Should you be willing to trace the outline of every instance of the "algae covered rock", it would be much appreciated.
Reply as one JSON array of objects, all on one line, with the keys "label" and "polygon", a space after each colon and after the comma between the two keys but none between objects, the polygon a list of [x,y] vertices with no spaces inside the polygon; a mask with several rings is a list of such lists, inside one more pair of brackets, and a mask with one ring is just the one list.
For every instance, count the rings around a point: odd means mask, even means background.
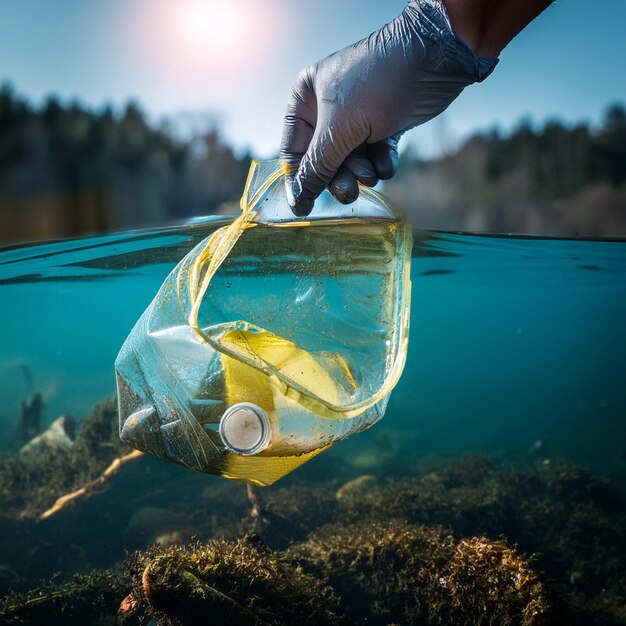
[{"label": "algae covered rock", "polygon": [[321,581],[306,573],[298,566],[284,559],[280,553],[271,552],[254,540],[246,539],[235,542],[215,541],[159,550],[155,548],[132,558],[130,564],[135,582],[134,597],[148,607],[149,611],[158,618],[159,624],[190,625],[212,623],[261,624],[281,625],[307,623],[324,625],[337,623],[337,618],[331,609],[334,603],[331,592]]},{"label": "algae covered rock", "polygon": [[460,540],[444,575],[439,582],[444,591],[443,596],[447,602],[442,611],[448,618],[441,623],[498,625],[517,624],[524,626],[536,626],[555,623],[557,615],[548,591],[537,575],[531,568],[529,562],[501,541],[491,541],[484,536]]},{"label": "algae covered rock", "polygon": [[383,523],[360,523],[348,526],[329,525],[312,534],[309,540],[292,548],[288,553],[305,567],[315,572],[335,590],[348,623],[350,619],[371,624],[454,624],[459,626],[481,624],[531,626],[556,623],[556,610],[545,587],[526,559],[501,542],[492,542],[480,536],[456,543],[450,531],[443,528],[408,524],[397,520]]},{"label": "algae covered rock", "polygon": [[367,624],[448,625],[501,624],[535,626],[557,623],[555,609],[549,593],[526,559],[503,543],[477,537],[456,542],[450,531],[444,528],[410,524],[396,520],[388,522],[327,525],[312,533],[310,537],[282,552],[269,550],[257,539],[203,543],[165,549],[154,548],[131,558],[130,567],[135,584],[133,597],[163,624],[205,624],[208,618],[215,623],[270,624]]},{"label": "algae covered rock", "polygon": [[428,615],[439,599],[437,582],[454,552],[454,540],[445,529],[411,525],[398,521],[382,523],[363,522],[351,525],[335,524],[328,525],[314,532],[307,541],[294,546],[287,552],[290,557],[330,585],[339,597],[345,622],[380,624],[428,624]]}]

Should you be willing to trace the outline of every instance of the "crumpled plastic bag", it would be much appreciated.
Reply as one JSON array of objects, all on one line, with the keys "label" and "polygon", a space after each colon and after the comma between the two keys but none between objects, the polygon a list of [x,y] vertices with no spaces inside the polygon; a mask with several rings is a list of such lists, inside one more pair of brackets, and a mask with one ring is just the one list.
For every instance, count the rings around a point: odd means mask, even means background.
[{"label": "crumpled plastic bag", "polygon": [[169,275],[123,345],[115,363],[122,441],[156,457],[197,470],[262,485],[269,485],[337,441],[372,425],[383,416],[391,390],[397,383],[405,362],[409,329],[411,230],[375,191],[362,187],[359,199],[349,207],[339,204],[327,190],[321,195],[307,221],[293,217],[287,203],[283,180],[285,172],[278,161],[253,162],[241,203],[242,213],[231,225],[221,228],[195,247]]}]

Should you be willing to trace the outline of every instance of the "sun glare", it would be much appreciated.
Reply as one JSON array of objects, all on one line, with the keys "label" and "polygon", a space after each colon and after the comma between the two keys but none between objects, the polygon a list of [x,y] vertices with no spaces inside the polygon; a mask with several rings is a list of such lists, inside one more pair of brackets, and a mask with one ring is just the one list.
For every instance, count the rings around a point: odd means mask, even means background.
[{"label": "sun glare", "polygon": [[275,24],[271,3],[260,2],[256,0],[153,0],[141,0],[135,23],[136,43],[146,62],[152,68],[158,68],[163,83],[174,89],[194,84],[205,89],[210,80],[213,87],[225,88],[234,80],[270,58]]},{"label": "sun glare", "polygon": [[214,106],[219,100],[221,108],[227,107],[226,102],[238,102],[242,93],[268,74],[278,53],[280,40],[278,36],[283,19],[273,0],[134,0],[132,16],[125,15],[127,45],[126,58],[141,69],[141,82],[137,87],[137,94],[150,92],[152,105],[171,108],[204,108]]},{"label": "sun glare", "polygon": [[246,34],[251,17],[244,3],[233,0],[184,0],[175,4],[179,13],[178,22],[182,44],[186,43],[198,53],[219,53],[228,54],[233,52],[242,45],[242,35]]}]

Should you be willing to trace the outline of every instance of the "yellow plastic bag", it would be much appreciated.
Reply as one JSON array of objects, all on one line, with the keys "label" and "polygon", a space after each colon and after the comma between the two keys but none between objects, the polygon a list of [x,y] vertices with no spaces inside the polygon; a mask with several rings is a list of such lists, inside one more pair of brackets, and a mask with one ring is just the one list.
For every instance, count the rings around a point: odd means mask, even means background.
[{"label": "yellow plastic bag", "polygon": [[356,203],[344,207],[327,192],[322,193],[307,221],[292,216],[286,199],[281,165],[276,161],[253,162],[241,203],[242,213],[230,226],[219,229],[190,252],[171,273],[126,340],[116,361],[121,437],[127,444],[163,459],[201,471],[263,485],[270,484],[337,441],[372,425],[383,416],[389,395],[401,375],[406,356],[409,326],[411,230],[374,190],[363,188]]}]

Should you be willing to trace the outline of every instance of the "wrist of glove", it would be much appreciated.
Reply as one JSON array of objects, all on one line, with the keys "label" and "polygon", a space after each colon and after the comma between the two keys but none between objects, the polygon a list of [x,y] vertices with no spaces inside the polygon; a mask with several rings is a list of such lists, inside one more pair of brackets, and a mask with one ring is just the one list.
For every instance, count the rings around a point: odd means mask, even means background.
[{"label": "wrist of glove", "polygon": [[484,80],[496,66],[497,59],[480,58],[454,33],[441,0],[412,0],[400,16],[366,38],[335,53],[302,71],[292,89],[284,121],[280,156],[291,168],[292,174],[286,178],[288,197],[295,215],[308,215],[317,196],[328,186],[339,201],[349,203],[358,197],[358,182],[369,187],[394,175],[398,160],[397,145],[402,133],[433,118],[446,109],[467,85]]}]

